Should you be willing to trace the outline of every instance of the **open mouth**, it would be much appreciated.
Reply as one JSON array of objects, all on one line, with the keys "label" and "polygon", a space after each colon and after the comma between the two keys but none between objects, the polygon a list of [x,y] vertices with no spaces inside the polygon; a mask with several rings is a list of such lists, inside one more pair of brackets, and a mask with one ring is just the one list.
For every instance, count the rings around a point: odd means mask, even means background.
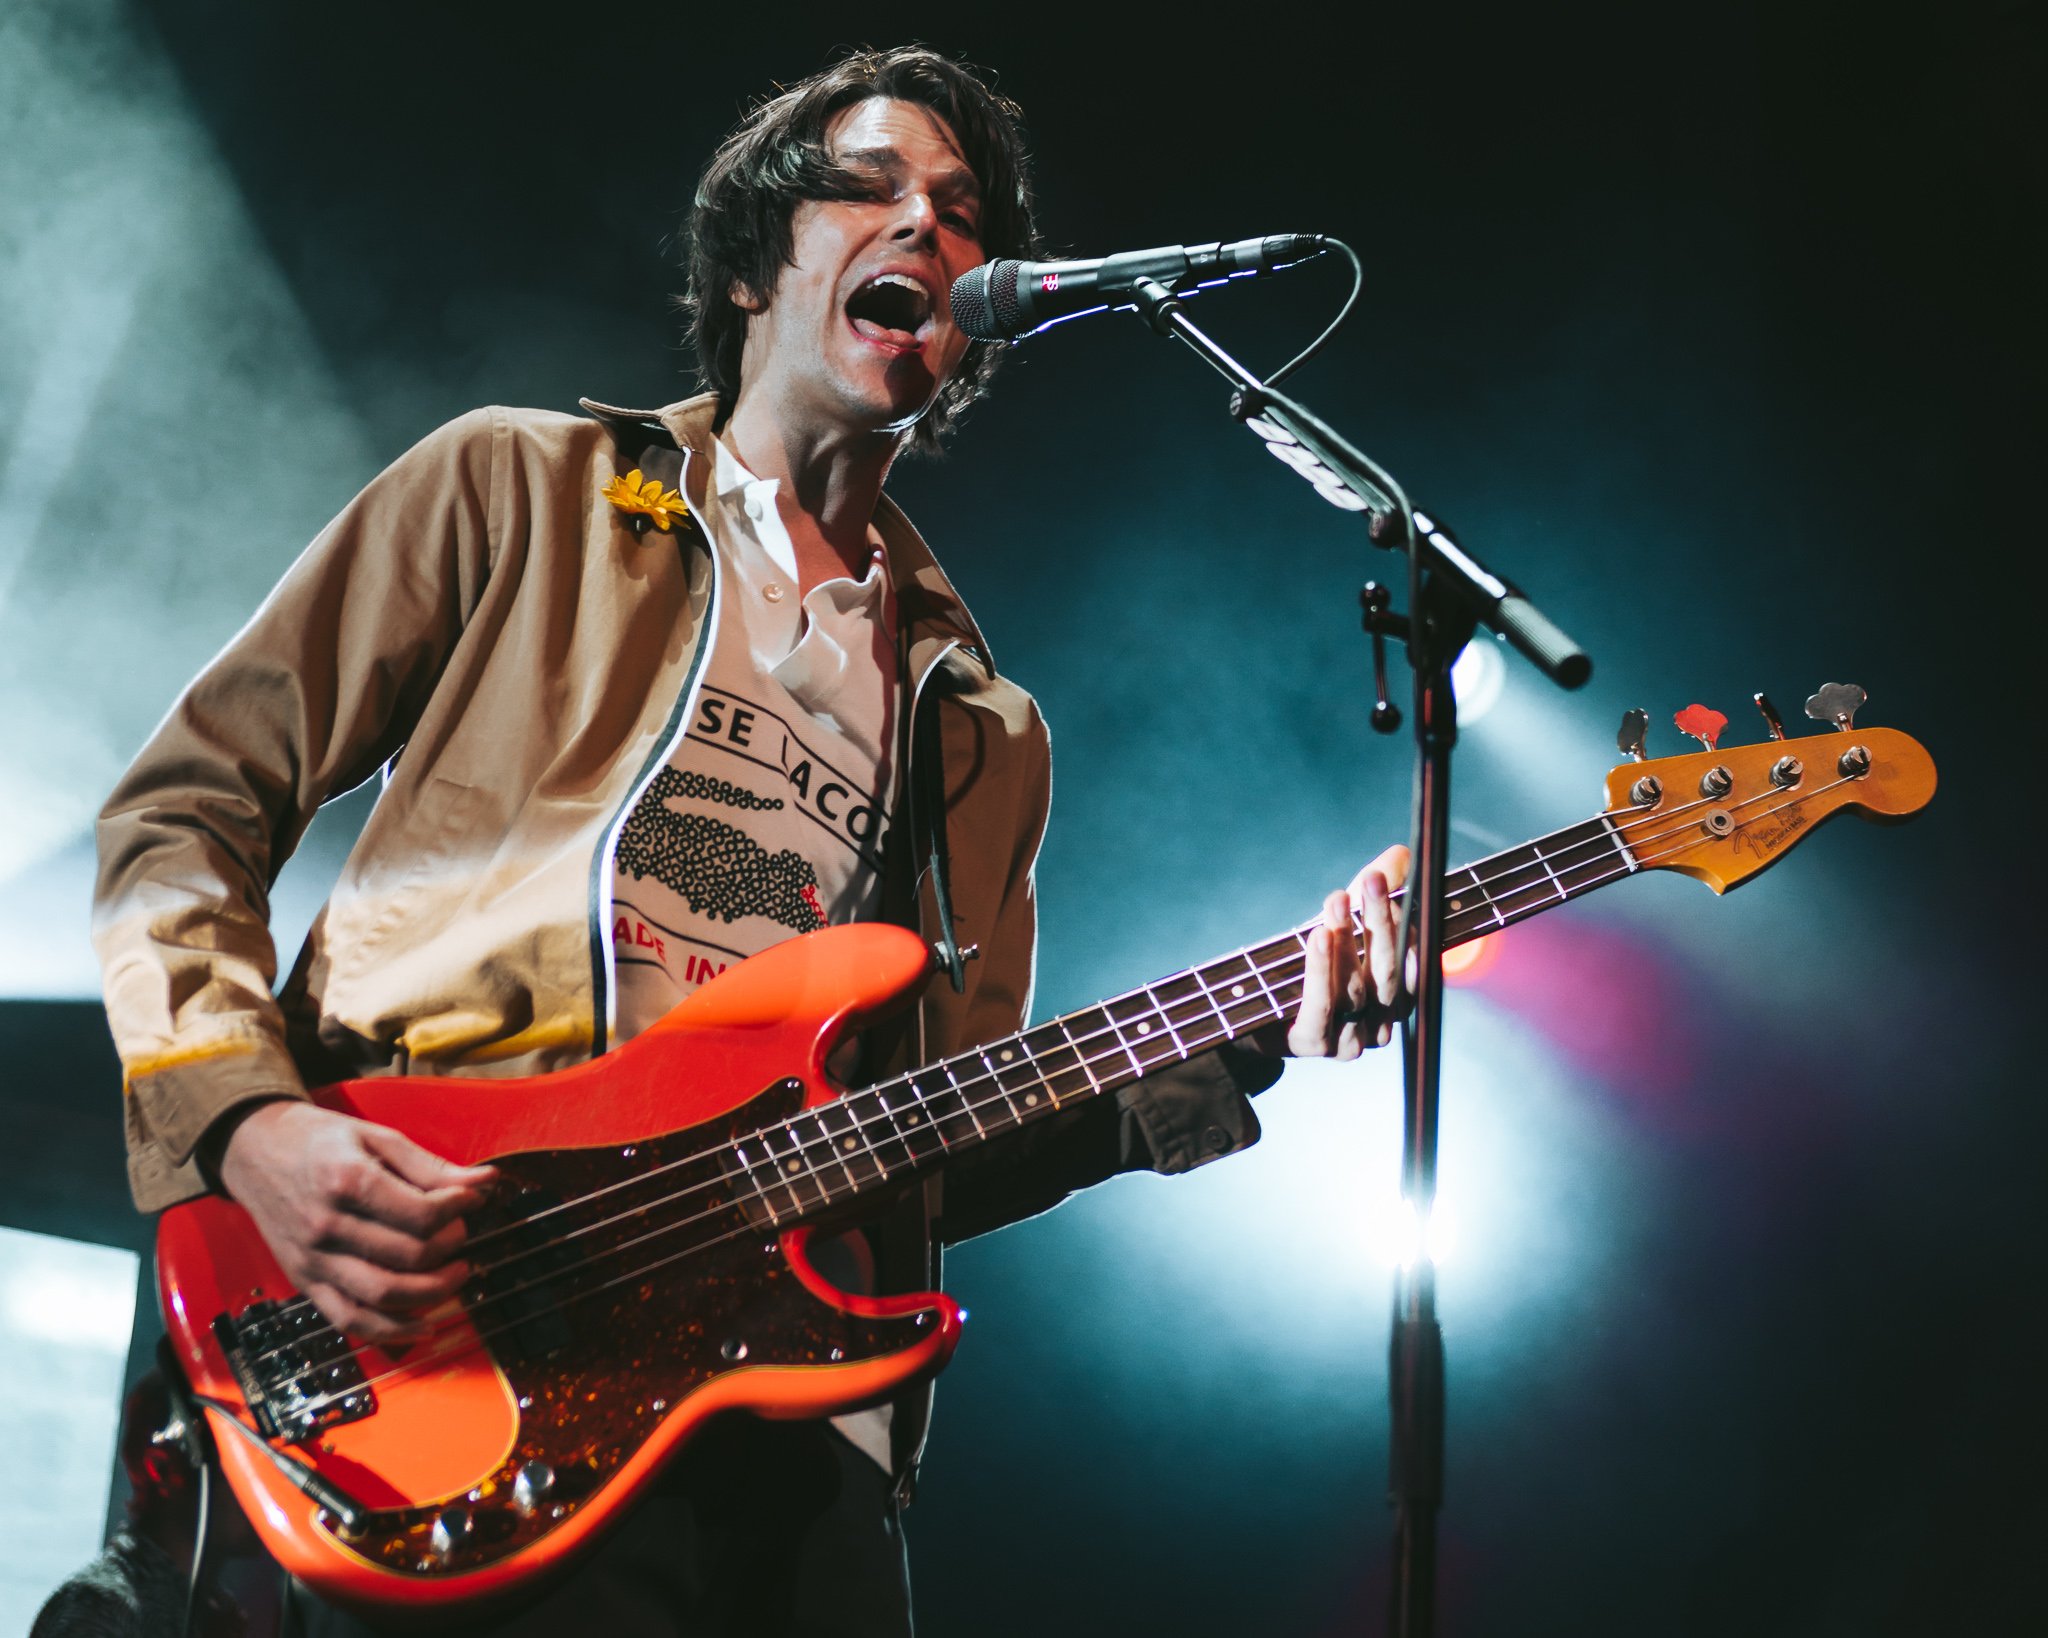
[{"label": "open mouth", "polygon": [[919,350],[928,335],[932,316],[932,297],[925,287],[903,273],[883,273],[864,282],[847,301],[846,312],[856,332],[870,341],[904,351]]}]

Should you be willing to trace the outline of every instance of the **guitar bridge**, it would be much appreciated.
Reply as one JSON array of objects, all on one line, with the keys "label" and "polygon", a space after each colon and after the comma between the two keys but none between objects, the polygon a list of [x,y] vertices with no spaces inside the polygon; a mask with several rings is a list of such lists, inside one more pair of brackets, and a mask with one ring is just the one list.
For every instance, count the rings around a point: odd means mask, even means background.
[{"label": "guitar bridge", "polygon": [[359,1420],[373,1414],[377,1405],[350,1340],[301,1295],[281,1301],[259,1301],[233,1316],[220,1314],[211,1327],[231,1366],[246,1405],[266,1437],[302,1444],[322,1427]]}]

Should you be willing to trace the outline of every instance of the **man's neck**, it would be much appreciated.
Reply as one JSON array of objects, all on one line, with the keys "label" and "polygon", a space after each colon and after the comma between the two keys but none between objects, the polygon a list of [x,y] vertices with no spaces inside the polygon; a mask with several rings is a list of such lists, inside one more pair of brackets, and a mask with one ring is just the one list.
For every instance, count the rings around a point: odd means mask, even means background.
[{"label": "man's neck", "polygon": [[870,525],[900,438],[895,433],[807,429],[797,417],[779,415],[755,395],[742,394],[721,435],[738,460],[757,478],[778,480],[776,507],[794,546],[802,591],[839,576],[863,577],[870,559]]}]

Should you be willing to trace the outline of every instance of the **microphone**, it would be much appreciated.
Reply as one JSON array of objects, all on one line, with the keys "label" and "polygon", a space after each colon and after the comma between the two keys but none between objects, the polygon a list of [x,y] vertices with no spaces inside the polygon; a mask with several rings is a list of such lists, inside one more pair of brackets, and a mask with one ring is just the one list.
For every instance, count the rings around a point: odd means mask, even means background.
[{"label": "microphone", "polygon": [[1016,340],[1063,320],[1134,303],[1128,300],[1140,279],[1153,279],[1179,293],[1290,266],[1322,254],[1330,242],[1322,235],[1290,234],[1226,243],[1165,247],[1078,261],[1030,263],[1001,258],[971,270],[955,281],[949,293],[954,324],[969,338],[986,341]]}]

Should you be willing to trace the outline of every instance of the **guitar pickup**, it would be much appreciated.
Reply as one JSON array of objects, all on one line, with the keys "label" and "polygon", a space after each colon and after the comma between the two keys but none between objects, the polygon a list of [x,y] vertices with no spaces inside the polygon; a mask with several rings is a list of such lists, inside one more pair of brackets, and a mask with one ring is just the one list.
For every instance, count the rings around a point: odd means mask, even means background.
[{"label": "guitar pickup", "polygon": [[233,1372],[247,1407],[265,1437],[303,1444],[323,1427],[359,1420],[376,1412],[376,1399],[363,1374],[354,1346],[306,1297],[296,1296],[282,1301],[259,1301],[235,1315],[217,1315],[211,1326]]}]

